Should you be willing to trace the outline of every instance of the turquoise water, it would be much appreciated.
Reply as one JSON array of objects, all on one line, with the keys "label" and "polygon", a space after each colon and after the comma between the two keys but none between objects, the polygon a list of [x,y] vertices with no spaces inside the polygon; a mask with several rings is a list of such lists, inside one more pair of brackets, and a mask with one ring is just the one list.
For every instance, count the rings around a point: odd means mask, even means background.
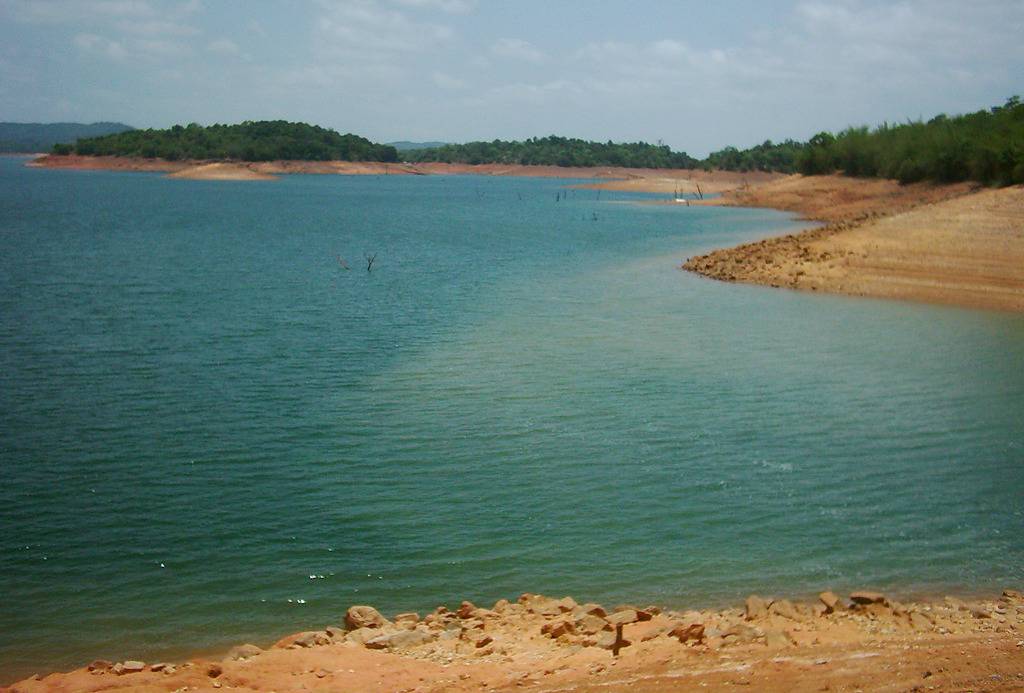
[{"label": "turquoise water", "polygon": [[[789,217],[772,211],[636,205],[634,196],[578,191],[556,203],[563,181],[503,178],[290,176],[270,184],[170,180],[151,174],[33,170],[8,157],[0,163],[0,680],[105,657],[165,658],[338,622],[349,603],[370,603],[391,612],[469,599],[483,603],[529,591],[574,595],[578,599],[706,606],[733,601],[753,591],[798,596],[823,588],[873,587],[907,594],[1020,586],[1024,569],[1024,316],[799,293],[711,282],[675,269],[689,254],[797,227]],[[363,269],[363,253],[377,253],[373,273]]]}]

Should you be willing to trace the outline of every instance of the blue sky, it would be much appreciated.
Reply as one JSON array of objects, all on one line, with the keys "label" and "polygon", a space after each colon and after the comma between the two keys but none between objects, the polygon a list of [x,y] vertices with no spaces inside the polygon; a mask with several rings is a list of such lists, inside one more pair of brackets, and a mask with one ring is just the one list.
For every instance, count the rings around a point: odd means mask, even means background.
[{"label": "blue sky", "polygon": [[767,139],[806,139],[819,130],[976,110],[1000,103],[1024,89],[1024,2],[985,0],[878,2],[867,0],[806,0],[789,2],[450,0],[310,0],[303,2],[251,0],[0,0],[0,120],[45,122],[115,120],[142,127],[279,118],[311,122],[380,141],[505,139],[558,134],[599,140],[663,142],[697,156],[729,144],[745,147]]}]

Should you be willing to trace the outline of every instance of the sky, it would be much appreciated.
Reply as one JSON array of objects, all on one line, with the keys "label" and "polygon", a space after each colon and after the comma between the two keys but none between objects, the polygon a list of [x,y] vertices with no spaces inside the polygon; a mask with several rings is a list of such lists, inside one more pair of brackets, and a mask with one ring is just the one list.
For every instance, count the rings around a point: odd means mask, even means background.
[{"label": "sky", "polygon": [[0,0],[0,122],[119,121],[137,127],[275,119],[309,122],[380,141],[519,139],[554,134],[597,140],[662,142],[698,157],[728,145],[748,147],[766,140],[805,139],[820,131],[980,110],[1024,92],[1024,0],[913,0],[885,2],[870,0],[716,1],[646,0]]}]

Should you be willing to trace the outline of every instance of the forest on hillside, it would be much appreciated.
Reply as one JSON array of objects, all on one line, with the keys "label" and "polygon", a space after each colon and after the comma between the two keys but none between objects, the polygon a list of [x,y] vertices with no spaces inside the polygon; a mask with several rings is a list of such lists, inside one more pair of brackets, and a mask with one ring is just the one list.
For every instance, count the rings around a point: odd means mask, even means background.
[{"label": "forest on hillside", "polygon": [[[1019,97],[1011,97],[1004,105],[963,115],[939,115],[929,120],[848,128],[838,133],[821,132],[806,142],[789,140],[779,143],[767,141],[746,149],[726,147],[700,160],[661,144],[598,142],[554,136],[516,141],[471,142],[402,151],[401,157],[409,162],[486,163],[578,167],[610,166],[643,168],[712,169],[814,174],[841,172],[849,176],[894,178],[904,183],[926,180],[948,182],[972,180],[991,185],[1024,184],[1024,106]],[[237,125],[177,126],[164,130],[132,130],[54,146],[53,152],[89,155],[114,155],[169,159],[302,160],[398,161],[400,155],[394,146],[374,143],[362,137],[307,124],[282,121],[248,121]]]},{"label": "forest on hillside", "polygon": [[67,122],[61,123],[28,123],[0,122],[0,153],[30,153],[50,151],[55,144],[73,142],[79,138],[99,136],[131,130],[131,126],[114,122],[80,123]]},{"label": "forest on hillside", "polygon": [[248,121],[235,125],[214,124],[206,127],[193,123],[186,126],[176,125],[168,129],[136,130],[94,138],[82,139],[73,144],[56,145],[53,150],[55,154],[111,155],[172,160],[189,159],[229,159],[247,161],[293,160],[328,160],[393,162],[398,160],[397,149],[388,145],[376,144],[365,138],[351,134],[342,135],[333,130],[307,124],[282,121]]},{"label": "forest on hillside", "polygon": [[522,141],[506,141],[500,140],[471,142],[464,144],[450,144],[439,147],[405,152],[406,159],[413,162],[437,162],[471,164],[491,163],[525,165],[543,165],[567,167],[583,167],[606,166],[645,168],[696,168],[701,162],[683,152],[673,152],[668,146],[650,144],[643,142],[630,143],[596,142],[551,135],[543,138],[532,138]]}]

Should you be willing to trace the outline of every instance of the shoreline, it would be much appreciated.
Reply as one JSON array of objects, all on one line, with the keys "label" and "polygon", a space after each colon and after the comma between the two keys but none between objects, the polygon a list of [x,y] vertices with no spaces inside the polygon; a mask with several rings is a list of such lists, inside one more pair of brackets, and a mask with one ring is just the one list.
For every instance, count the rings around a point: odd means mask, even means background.
[{"label": "shoreline", "polygon": [[798,233],[773,237],[688,258],[680,268],[717,280],[756,284],[778,288],[920,302],[1008,312],[1024,312],[1024,186],[988,188],[966,183],[942,185],[921,183],[903,186],[894,181],[856,179],[839,176],[794,176],[757,186],[723,192],[721,197],[691,204],[772,208],[792,212],[824,225]]},{"label": "shoreline", "polygon": [[[623,187],[606,188],[628,190],[664,192],[673,190],[670,186],[690,186],[690,191],[696,191],[696,183],[718,190],[731,189],[749,179],[751,175],[720,171],[709,172],[685,169],[642,169],[619,167],[566,167],[539,165],[499,164],[453,164],[436,162],[416,163],[394,162],[304,161],[284,160],[256,162],[208,160],[181,160],[177,161],[109,156],[54,155],[39,155],[25,165],[29,167],[71,170],[103,170],[166,173],[169,177],[204,180],[268,180],[281,175],[302,174],[335,175],[472,175],[577,179],[608,179]],[[759,180],[780,177],[775,174],[760,174]]]},{"label": "shoreline", "polygon": [[482,608],[465,601],[452,611],[442,605],[426,615],[409,612],[387,618],[371,606],[354,605],[334,624],[285,636],[267,648],[242,643],[221,654],[194,657],[184,662],[96,661],[70,672],[31,677],[2,689],[18,693],[128,689],[158,691],[203,690],[367,690],[419,692],[537,689],[677,691],[680,685],[719,688],[732,685],[752,685],[754,690],[820,690],[823,684],[864,688],[909,687],[928,678],[927,685],[970,687],[983,679],[990,691],[1024,687],[1024,595],[1010,588],[988,598],[949,597],[901,603],[880,592],[858,591],[842,596],[827,591],[805,602],[749,596],[741,605],[715,610],[673,610],[630,604],[607,607],[529,593]]}]

